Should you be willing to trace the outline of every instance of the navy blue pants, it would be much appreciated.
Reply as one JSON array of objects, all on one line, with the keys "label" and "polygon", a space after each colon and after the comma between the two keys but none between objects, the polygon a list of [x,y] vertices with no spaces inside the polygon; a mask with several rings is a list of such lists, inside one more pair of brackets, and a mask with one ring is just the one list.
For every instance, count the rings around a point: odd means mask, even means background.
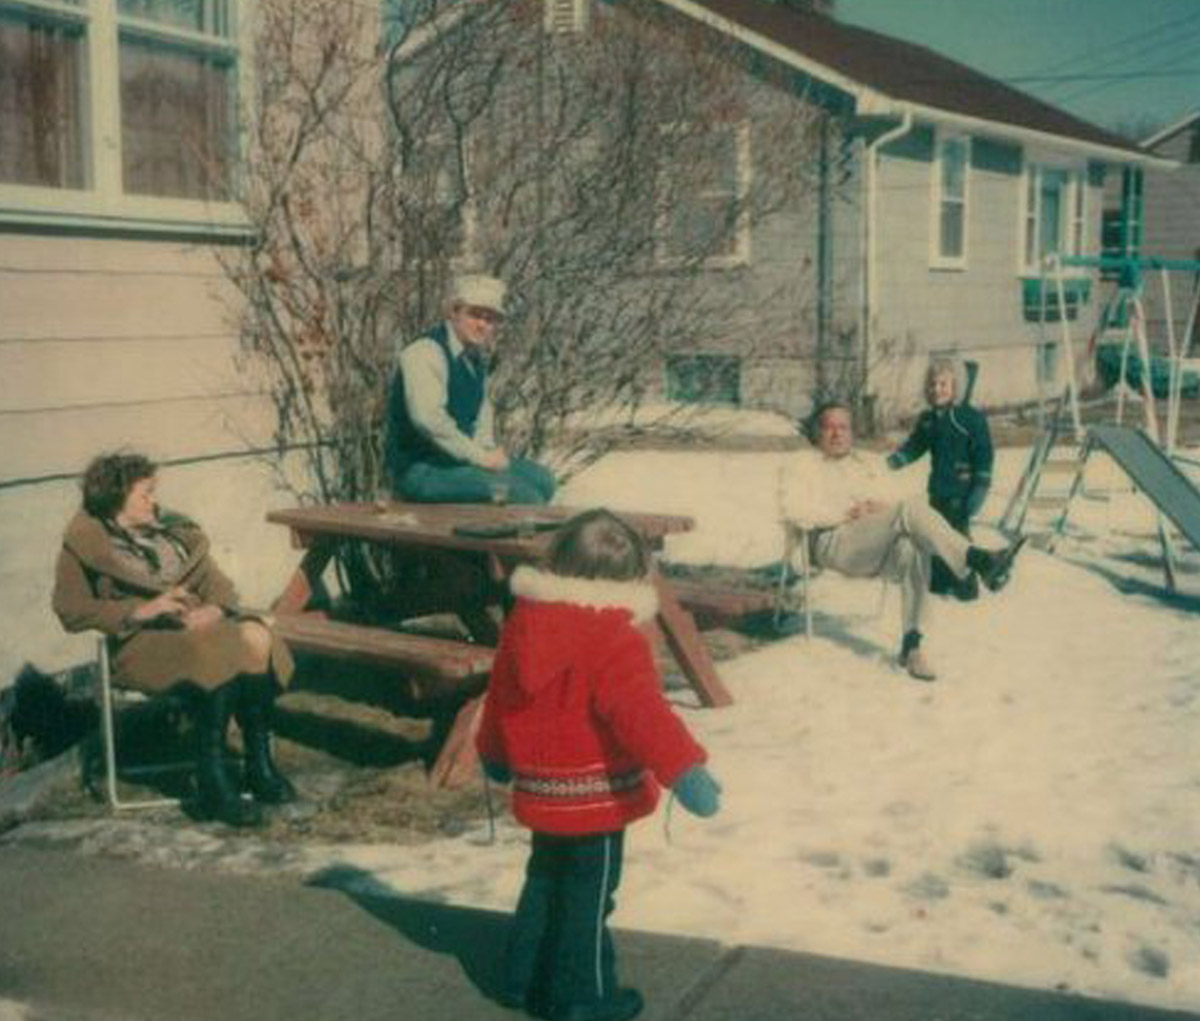
[{"label": "navy blue pants", "polygon": [[[970,593],[978,587],[972,576],[965,581],[960,581],[941,558],[935,557],[931,561],[930,591],[936,594],[955,594],[962,598],[975,598]],[[930,495],[930,506],[940,513],[952,527],[966,538],[970,539],[970,519],[966,509],[966,496],[938,496]]]},{"label": "navy blue pants", "polygon": [[553,474],[545,467],[533,461],[521,458],[511,458],[508,469],[499,472],[468,464],[441,466],[420,462],[412,465],[405,471],[396,487],[397,495],[407,501],[437,503],[480,503],[547,504],[554,495],[556,484]]},{"label": "navy blue pants", "polygon": [[615,954],[607,920],[613,910],[622,869],[624,830],[611,833],[582,836],[559,836],[534,832],[525,881],[517,906],[510,936],[506,966],[506,990],[517,1000],[526,998],[543,1009],[558,1010],[572,1005],[594,1003],[609,999],[616,993]]}]

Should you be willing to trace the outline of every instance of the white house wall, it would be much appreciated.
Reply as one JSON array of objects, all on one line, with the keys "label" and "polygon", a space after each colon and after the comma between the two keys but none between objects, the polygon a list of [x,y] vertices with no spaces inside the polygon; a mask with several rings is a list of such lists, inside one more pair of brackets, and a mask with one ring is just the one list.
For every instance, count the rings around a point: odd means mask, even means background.
[{"label": "white house wall", "polygon": [[219,562],[233,576],[247,602],[262,606],[282,588],[293,560],[285,531],[262,520],[267,509],[292,502],[261,458],[229,456],[270,445],[272,405],[238,360],[235,326],[237,303],[211,248],[163,242],[0,234],[0,561],[0,688],[26,660],[52,670],[90,657],[91,639],[65,636],[49,609],[53,567],[64,524],[80,503],[77,475],[95,454],[128,446],[161,461],[196,457],[201,463],[165,467],[159,484],[162,500],[195,516],[211,535]]},{"label": "white house wall", "polygon": [[[710,271],[707,278],[715,294],[730,293],[728,307],[742,309],[741,320],[733,318],[721,323],[722,335],[715,338],[710,351],[741,355],[742,402],[749,407],[770,409],[798,419],[810,411],[817,381],[818,294],[819,286],[819,199],[815,188],[796,195],[792,204],[758,220],[752,229],[750,263],[736,268]],[[847,352],[855,358],[861,247],[858,164],[854,159],[832,169],[831,206],[828,222],[830,253],[830,333],[848,335]],[[755,111],[760,124],[770,122],[771,108],[763,104]],[[753,149],[757,154],[768,143],[756,129]],[[777,103],[797,102],[791,95],[775,97]]]},{"label": "white house wall", "polygon": [[[715,286],[736,288],[754,295],[752,321],[732,324],[730,349],[746,353],[742,371],[743,401],[749,405],[778,411],[796,418],[809,412],[816,379],[817,226],[816,199],[809,195],[802,208],[788,209],[758,223],[754,232],[752,265],[736,271],[714,271],[712,278]],[[832,269],[833,329],[852,328],[856,298],[858,242],[855,209],[842,201],[833,220],[833,265]]]},{"label": "white house wall", "polygon": [[[1038,324],[1024,320],[1020,255],[1023,245],[1021,214],[1023,178],[1019,172],[980,166],[973,157],[968,182],[965,267],[958,269],[933,268],[931,258],[935,220],[932,158],[917,139],[909,156],[885,155],[880,161],[877,233],[875,346],[894,353],[887,363],[872,372],[882,414],[910,411],[921,403],[921,379],[931,354],[951,353],[980,362],[975,402],[986,407],[1034,399],[1038,396],[1037,355],[1041,341],[1060,342],[1062,328],[1056,323]],[[1092,255],[1098,252],[1101,192],[1092,186],[1089,197],[1088,246]],[[1078,321],[1071,322],[1073,339],[1082,347],[1091,331],[1097,305],[1095,294]]]}]

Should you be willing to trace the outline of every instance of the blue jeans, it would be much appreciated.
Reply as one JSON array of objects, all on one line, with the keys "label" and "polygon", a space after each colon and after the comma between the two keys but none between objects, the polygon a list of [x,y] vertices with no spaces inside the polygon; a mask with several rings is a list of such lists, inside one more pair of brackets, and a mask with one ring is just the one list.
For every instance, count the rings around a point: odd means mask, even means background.
[{"label": "blue jeans", "polygon": [[395,494],[407,501],[437,503],[478,503],[501,502],[517,504],[547,504],[556,490],[556,479],[547,468],[531,460],[513,457],[506,470],[497,472],[469,464],[442,466],[421,462],[413,464],[402,474]]},{"label": "blue jeans", "polygon": [[525,880],[512,923],[505,965],[505,991],[514,1002],[531,999],[539,1009],[561,1010],[573,1006],[598,1005],[612,998],[617,990],[614,945],[607,921],[615,906],[615,894],[622,877],[624,830],[610,833],[573,836],[561,836],[534,832]]}]

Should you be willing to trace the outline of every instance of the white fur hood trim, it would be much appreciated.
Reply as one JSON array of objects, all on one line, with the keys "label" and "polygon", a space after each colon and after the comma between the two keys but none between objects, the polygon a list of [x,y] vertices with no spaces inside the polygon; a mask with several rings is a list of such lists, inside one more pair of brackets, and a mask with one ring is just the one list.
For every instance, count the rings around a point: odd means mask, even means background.
[{"label": "white fur hood trim", "polygon": [[626,582],[559,576],[527,566],[521,566],[515,570],[511,578],[510,586],[515,595],[538,602],[563,602],[596,610],[613,609],[625,609],[631,611],[635,624],[643,624],[653,619],[658,609],[657,593],[652,585],[642,582]]}]

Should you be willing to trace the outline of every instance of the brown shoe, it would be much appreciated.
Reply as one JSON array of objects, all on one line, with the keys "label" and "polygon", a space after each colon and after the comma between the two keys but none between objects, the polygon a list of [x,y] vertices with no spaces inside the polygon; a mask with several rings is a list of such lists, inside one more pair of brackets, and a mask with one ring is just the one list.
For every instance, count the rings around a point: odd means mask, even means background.
[{"label": "brown shoe", "polygon": [[901,660],[900,664],[912,678],[922,681],[934,681],[937,675],[920,649],[916,648],[907,653]]}]

